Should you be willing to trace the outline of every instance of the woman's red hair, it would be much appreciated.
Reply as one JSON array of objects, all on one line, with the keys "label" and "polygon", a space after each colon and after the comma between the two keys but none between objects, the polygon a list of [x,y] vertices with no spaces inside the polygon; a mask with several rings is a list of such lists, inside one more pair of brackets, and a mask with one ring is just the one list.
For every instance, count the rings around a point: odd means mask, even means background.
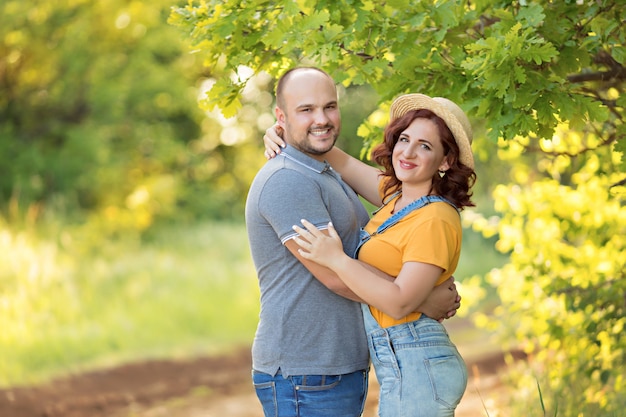
[{"label": "woman's red hair", "polygon": [[475,206],[471,199],[472,194],[470,190],[476,180],[476,175],[475,171],[459,162],[459,148],[451,132],[443,120],[430,110],[420,109],[410,111],[401,117],[389,123],[384,132],[384,141],[372,150],[372,160],[382,167],[383,175],[386,179],[383,190],[383,199],[389,196],[394,192],[402,189],[402,183],[397,177],[393,168],[392,159],[392,153],[400,135],[415,119],[420,118],[431,120],[436,126],[450,167],[442,178],[436,173],[432,179],[431,195],[438,195],[445,198],[456,206],[460,211],[465,207]]}]

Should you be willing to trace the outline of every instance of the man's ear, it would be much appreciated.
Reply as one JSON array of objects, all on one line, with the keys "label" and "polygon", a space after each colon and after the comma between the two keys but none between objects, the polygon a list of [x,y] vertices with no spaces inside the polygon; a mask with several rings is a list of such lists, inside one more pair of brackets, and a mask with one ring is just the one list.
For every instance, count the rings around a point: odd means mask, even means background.
[{"label": "man's ear", "polygon": [[275,107],[275,114],[277,122],[284,130],[285,127],[286,116],[285,114],[279,107]]}]

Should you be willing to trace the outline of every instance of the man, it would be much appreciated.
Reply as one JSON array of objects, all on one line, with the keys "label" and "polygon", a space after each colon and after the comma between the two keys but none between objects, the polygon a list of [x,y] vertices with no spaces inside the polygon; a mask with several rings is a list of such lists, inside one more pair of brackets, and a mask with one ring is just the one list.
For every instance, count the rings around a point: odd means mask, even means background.
[{"label": "man", "polygon": [[[287,147],[259,171],[251,186],[246,205],[246,221],[251,250],[258,276],[261,294],[260,319],[252,348],[253,368],[253,383],[266,415],[309,417],[355,417],[361,415],[366,397],[369,363],[368,350],[359,300],[333,272],[301,257],[292,227],[304,217],[323,230],[331,220],[343,242],[346,253],[353,254],[359,240],[359,229],[368,222],[368,215],[356,194],[341,179],[324,159],[324,155],[334,146],[340,132],[341,122],[335,85],[330,76],[317,68],[296,68],[285,73],[277,83],[275,113],[278,125],[282,128]],[[443,317],[445,312],[454,308],[450,304],[447,309],[439,309],[436,317]]]}]

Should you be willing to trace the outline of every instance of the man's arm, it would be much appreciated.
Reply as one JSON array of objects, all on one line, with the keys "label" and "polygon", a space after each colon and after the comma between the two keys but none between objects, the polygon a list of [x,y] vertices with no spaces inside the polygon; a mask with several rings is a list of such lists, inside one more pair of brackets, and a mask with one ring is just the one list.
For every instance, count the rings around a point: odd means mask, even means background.
[{"label": "man's arm", "polygon": [[450,277],[450,278],[434,288],[431,292],[428,297],[416,310],[431,318],[441,321],[453,317],[460,307],[461,297],[458,293],[454,281],[454,277]]}]

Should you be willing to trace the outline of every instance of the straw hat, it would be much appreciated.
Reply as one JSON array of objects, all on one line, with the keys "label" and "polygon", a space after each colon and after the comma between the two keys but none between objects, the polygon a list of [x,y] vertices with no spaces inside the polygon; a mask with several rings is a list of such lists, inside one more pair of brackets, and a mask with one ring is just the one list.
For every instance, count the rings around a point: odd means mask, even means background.
[{"label": "straw hat", "polygon": [[437,97],[432,98],[422,94],[415,93],[413,94],[406,94],[395,99],[390,108],[391,121],[396,120],[412,110],[426,109],[432,111],[444,121],[452,133],[460,150],[460,162],[473,169],[474,167],[474,161],[471,148],[472,138],[472,129],[468,118],[461,108],[453,102],[445,98]]}]

